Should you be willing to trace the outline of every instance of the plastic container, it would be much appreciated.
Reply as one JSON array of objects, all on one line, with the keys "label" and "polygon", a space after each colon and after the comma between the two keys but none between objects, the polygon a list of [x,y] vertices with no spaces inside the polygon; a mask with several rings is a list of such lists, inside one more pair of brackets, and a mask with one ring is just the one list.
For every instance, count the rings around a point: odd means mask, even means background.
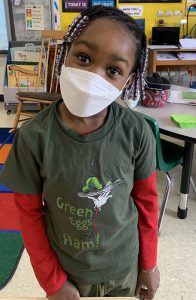
[{"label": "plastic container", "polygon": [[144,106],[152,108],[160,108],[164,106],[164,105],[167,101],[171,93],[170,94],[170,90],[165,90],[151,89],[146,87],[145,90],[145,94],[146,96],[144,100],[142,100],[141,104]]}]

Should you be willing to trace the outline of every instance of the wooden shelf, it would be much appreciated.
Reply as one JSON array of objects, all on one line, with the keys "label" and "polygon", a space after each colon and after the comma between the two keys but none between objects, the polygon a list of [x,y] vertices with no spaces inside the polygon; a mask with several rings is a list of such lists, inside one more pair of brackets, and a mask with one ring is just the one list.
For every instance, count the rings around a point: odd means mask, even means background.
[{"label": "wooden shelf", "polygon": [[176,53],[183,52],[195,52],[196,54],[196,49],[183,49],[179,48],[171,49],[167,48],[169,49],[149,49],[149,56],[148,73],[151,74],[154,72],[157,72],[159,69],[159,67],[170,66],[196,66],[196,60],[183,60],[179,59],[169,60],[158,60],[157,57],[157,53],[164,52],[172,52]]},{"label": "wooden shelf", "polygon": [[196,60],[164,60],[160,61],[162,60],[157,60],[156,65],[159,66],[171,66],[176,65],[181,66],[192,65],[196,65]]},{"label": "wooden shelf", "polygon": [[188,48],[190,49],[182,48],[165,48],[163,49],[149,49],[150,51],[165,52],[196,52],[196,48]]}]

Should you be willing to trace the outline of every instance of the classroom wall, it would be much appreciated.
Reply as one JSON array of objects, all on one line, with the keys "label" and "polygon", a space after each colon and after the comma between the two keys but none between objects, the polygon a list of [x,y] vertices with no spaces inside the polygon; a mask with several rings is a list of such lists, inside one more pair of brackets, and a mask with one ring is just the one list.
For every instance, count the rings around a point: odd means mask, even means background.
[{"label": "classroom wall", "polygon": [[48,0],[40,0],[42,1],[34,0],[23,0],[20,6],[16,6],[12,4],[13,15],[14,21],[14,25],[16,37],[17,42],[18,41],[29,41],[34,40],[32,41],[40,40],[41,34],[41,32],[37,30],[26,30],[25,15],[25,5],[43,5],[44,11],[44,28],[47,29],[51,29],[50,10],[50,1]]},{"label": "classroom wall", "polygon": [[[122,6],[143,6],[143,16],[137,18],[145,18],[145,30],[148,40],[151,36],[151,30],[153,26],[157,26],[157,23],[160,18],[165,20],[165,25],[168,26],[179,26],[180,22],[180,20],[186,18],[185,13],[185,1],[187,0],[182,0],[182,2],[180,3],[135,3],[117,4],[117,7]],[[61,12],[61,29],[66,30],[75,17],[79,14],[78,13],[74,13],[66,12],[65,13]],[[196,18],[195,16],[189,16],[189,30],[195,24]],[[157,16],[157,12],[158,10],[162,10],[164,11],[164,15],[163,17],[159,17]],[[174,16],[175,10],[179,10],[183,12],[181,16]],[[170,10],[173,12],[173,16],[165,16],[166,12],[166,11]],[[181,26],[181,38],[183,34],[183,29]],[[59,11],[62,11],[62,7],[61,10]],[[60,3],[61,5],[61,0]],[[194,30],[193,33],[194,35]]]}]

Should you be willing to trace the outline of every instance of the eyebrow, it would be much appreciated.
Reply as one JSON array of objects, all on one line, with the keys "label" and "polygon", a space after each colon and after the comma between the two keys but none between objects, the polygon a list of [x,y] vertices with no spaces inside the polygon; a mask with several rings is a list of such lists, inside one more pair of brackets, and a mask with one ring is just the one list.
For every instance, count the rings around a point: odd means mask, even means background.
[{"label": "eyebrow", "polygon": [[[74,43],[76,46],[80,45],[84,45],[88,47],[90,49],[94,51],[98,51],[98,47],[95,44],[85,40],[77,40],[79,41],[75,41]],[[115,61],[119,61],[124,63],[128,66],[126,67],[129,67],[129,63],[127,59],[126,59],[121,56],[115,54],[111,54],[110,57],[111,59]]]},{"label": "eyebrow", "polygon": [[129,68],[129,64],[128,60],[120,56],[113,54],[109,56],[112,58],[110,59],[117,61],[119,61],[124,62]]},{"label": "eyebrow", "polygon": [[91,49],[92,50],[93,50],[97,51],[98,49],[98,47],[96,45],[85,40],[78,40],[80,41],[75,41],[74,44],[77,45],[84,45]]}]

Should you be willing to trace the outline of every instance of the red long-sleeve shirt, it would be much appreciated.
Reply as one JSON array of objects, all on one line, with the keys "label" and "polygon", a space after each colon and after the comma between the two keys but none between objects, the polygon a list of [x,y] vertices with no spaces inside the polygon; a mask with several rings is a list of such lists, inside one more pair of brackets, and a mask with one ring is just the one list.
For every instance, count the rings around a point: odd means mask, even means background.
[{"label": "red long-sleeve shirt", "polygon": [[153,172],[149,177],[143,180],[135,180],[133,189],[131,194],[136,205],[137,206],[139,218],[138,219],[138,225],[140,240],[139,263],[139,267],[147,270],[152,268],[156,266],[157,260],[158,231],[158,197],[156,189],[156,172]]},{"label": "red long-sleeve shirt", "polygon": [[[51,247],[47,236],[43,213],[43,208],[42,195],[30,195],[18,193],[15,193],[15,201],[18,211],[21,231],[26,249],[30,257],[31,263],[38,281],[42,288],[46,291],[47,295],[51,295],[59,290],[67,279],[67,274],[61,267],[56,255],[54,251]],[[157,255],[158,228],[157,223],[158,215],[158,211],[156,187],[156,172],[153,172],[148,178],[141,180],[135,180],[132,195],[133,199],[137,207],[139,216],[138,225],[140,240],[140,246],[139,267],[146,269],[151,269],[156,265]]]},{"label": "red long-sleeve shirt", "polygon": [[14,193],[15,201],[17,207],[20,225],[21,232],[27,252],[28,252],[34,272],[38,281],[40,285],[45,291],[49,296],[53,294],[59,290],[67,279],[67,275],[62,269],[55,253],[51,247],[49,241],[47,237],[44,218],[43,213],[43,208],[42,195],[30,195],[18,193]]}]

